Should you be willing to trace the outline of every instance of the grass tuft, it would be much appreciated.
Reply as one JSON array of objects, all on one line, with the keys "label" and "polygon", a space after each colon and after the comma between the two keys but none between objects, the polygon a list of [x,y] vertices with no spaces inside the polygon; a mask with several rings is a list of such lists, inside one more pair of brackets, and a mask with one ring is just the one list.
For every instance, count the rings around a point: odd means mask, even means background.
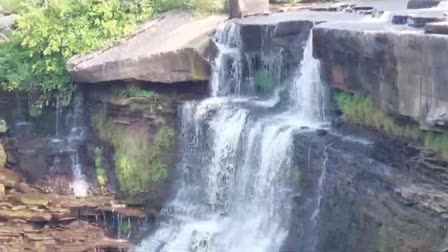
[{"label": "grass tuft", "polygon": [[406,138],[423,143],[428,148],[436,152],[445,158],[448,158],[448,133],[427,132],[419,129],[418,125],[401,123],[391,116],[384,113],[378,105],[370,98],[354,94],[355,95],[343,92],[338,92],[335,97],[337,105],[342,112],[345,118],[350,122],[354,124],[371,128],[390,135]]}]

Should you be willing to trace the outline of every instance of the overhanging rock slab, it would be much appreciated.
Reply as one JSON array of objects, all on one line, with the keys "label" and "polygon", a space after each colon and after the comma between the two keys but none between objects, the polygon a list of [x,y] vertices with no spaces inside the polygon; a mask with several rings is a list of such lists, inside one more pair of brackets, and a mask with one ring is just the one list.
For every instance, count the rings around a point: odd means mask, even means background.
[{"label": "overhanging rock slab", "polygon": [[214,57],[211,54],[213,46],[210,39],[213,32],[227,17],[220,15],[213,15],[206,17],[199,17],[189,12],[179,11],[171,11],[154,20],[145,23],[138,32],[122,42],[110,48],[87,55],[78,55],[68,61],[67,68],[75,82],[82,83],[95,83],[122,80],[134,80],[164,83],[207,80],[210,78],[211,69],[209,59]]}]

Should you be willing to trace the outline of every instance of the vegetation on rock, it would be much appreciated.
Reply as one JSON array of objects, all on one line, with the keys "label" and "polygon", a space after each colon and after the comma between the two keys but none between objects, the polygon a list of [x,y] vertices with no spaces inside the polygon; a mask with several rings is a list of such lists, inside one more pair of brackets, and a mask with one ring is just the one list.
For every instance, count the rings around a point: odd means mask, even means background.
[{"label": "vegetation on rock", "polygon": [[99,147],[98,146],[95,150],[95,164],[97,179],[97,181],[99,185],[102,192],[105,192],[105,189],[108,181],[106,171],[104,165],[104,155],[103,150]]},{"label": "vegetation on rock", "polygon": [[120,229],[120,233],[125,237],[129,238],[131,233],[132,228],[132,224],[130,218],[126,218],[121,224]]},{"label": "vegetation on rock", "polygon": [[[18,13],[17,27],[9,41],[0,42],[0,89],[8,91],[28,91],[34,88],[42,89],[42,96],[48,98],[50,93],[57,92],[60,97],[70,97],[72,90],[70,77],[65,66],[66,61],[74,55],[88,53],[111,45],[116,41],[128,35],[136,29],[138,23],[154,16],[159,12],[177,8],[197,10],[201,12],[217,11],[223,7],[223,0],[135,0],[131,1],[115,0],[54,0],[50,1],[34,0],[1,0],[0,5],[10,10]],[[49,99],[41,99],[45,101]]]},{"label": "vegetation on rock", "polygon": [[135,86],[132,86],[125,88],[121,86],[114,86],[112,90],[112,92],[115,96],[127,98],[156,98],[156,94],[154,92],[146,90],[141,89]]},{"label": "vegetation on rock", "polygon": [[274,89],[274,82],[273,77],[271,72],[263,69],[259,69],[261,70],[257,70],[255,74],[255,83],[259,91],[260,91],[264,94],[270,94]]},{"label": "vegetation on rock", "polygon": [[382,111],[380,107],[370,98],[343,92],[338,92],[336,95],[336,103],[346,119],[350,122],[359,125],[367,127],[392,135],[406,138],[424,143],[426,147],[437,152],[445,158],[448,158],[448,133],[429,132],[421,130],[419,128],[416,124],[404,123],[398,121],[398,120]]},{"label": "vegetation on rock", "polygon": [[58,91],[62,94],[71,95],[70,78],[65,67],[66,60],[76,54],[81,54],[90,52],[109,45],[135,30],[137,22],[147,18],[154,14],[153,10],[142,1],[125,2],[118,0],[97,1],[93,0],[60,0],[50,1],[48,6],[37,0],[22,1],[18,10],[19,17],[17,21],[17,27],[10,41],[0,44],[0,75],[1,89],[9,91],[28,91],[33,88],[39,88],[46,94],[53,91]]},{"label": "vegetation on rock", "polygon": [[174,131],[166,126],[161,127],[155,135],[151,136],[145,127],[119,125],[106,118],[106,111],[94,115],[92,122],[100,139],[111,144],[114,148],[114,157],[116,173],[120,184],[120,188],[125,192],[132,195],[140,192],[144,192],[151,182],[160,182],[168,176],[167,166],[163,158],[163,153],[171,148],[175,141],[175,135]]}]

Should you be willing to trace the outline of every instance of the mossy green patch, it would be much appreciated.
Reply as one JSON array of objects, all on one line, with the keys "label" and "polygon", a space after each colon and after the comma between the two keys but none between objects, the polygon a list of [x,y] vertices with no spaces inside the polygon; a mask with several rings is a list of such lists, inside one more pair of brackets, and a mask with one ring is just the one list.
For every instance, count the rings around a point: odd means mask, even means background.
[{"label": "mossy green patch", "polygon": [[427,132],[427,131],[420,130],[417,124],[400,122],[393,117],[385,113],[381,109],[371,98],[365,97],[359,95],[342,92],[337,92],[335,97],[337,105],[342,112],[345,118],[351,123],[367,127],[392,135],[406,138],[423,143],[428,148],[438,153],[444,158],[448,158],[448,133]]},{"label": "mossy green patch", "polygon": [[134,194],[145,191],[148,186],[151,182],[158,182],[164,179],[168,176],[167,165],[163,158],[164,152],[169,150],[175,144],[175,131],[165,126],[161,127],[154,136],[150,135],[148,131],[145,127],[119,125],[106,118],[106,112],[104,111],[95,115],[92,119],[93,125],[100,139],[113,145],[115,150],[114,157],[116,173],[122,190],[129,194]]},{"label": "mossy green patch", "polygon": [[258,89],[264,94],[271,94],[275,87],[274,84],[273,76],[271,72],[264,69],[260,69],[255,72],[255,83]]},{"label": "mossy green patch", "polygon": [[104,165],[104,155],[103,150],[99,147],[98,146],[95,150],[95,164],[97,179],[97,181],[99,185],[102,192],[104,192],[108,182],[106,171]]}]

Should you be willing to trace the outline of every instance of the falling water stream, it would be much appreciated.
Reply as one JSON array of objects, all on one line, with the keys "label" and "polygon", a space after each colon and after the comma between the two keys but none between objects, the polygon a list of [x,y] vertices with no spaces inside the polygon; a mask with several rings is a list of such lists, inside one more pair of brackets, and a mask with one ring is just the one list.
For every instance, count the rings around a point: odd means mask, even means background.
[{"label": "falling water stream", "polygon": [[56,127],[55,137],[51,139],[49,144],[51,148],[57,150],[53,163],[53,168],[59,169],[60,159],[60,155],[68,155],[70,159],[71,163],[73,178],[71,185],[74,195],[79,197],[83,197],[87,196],[88,190],[88,184],[82,170],[82,164],[80,160],[79,148],[86,139],[87,137],[87,129],[84,124],[83,116],[84,106],[83,108],[84,98],[81,92],[76,92],[73,101],[74,102],[73,111],[71,115],[71,120],[70,131],[65,136],[61,136],[61,129],[60,123],[62,111],[59,105],[59,99],[57,100],[56,111]]},{"label": "falling water stream", "polygon": [[324,122],[323,97],[324,91],[319,79],[319,62],[312,57],[312,41],[311,34],[304,47],[304,58],[294,80],[283,85],[283,90],[291,90],[287,99],[289,104],[280,110],[276,109],[280,102],[278,89],[270,98],[264,100],[242,95],[242,89],[246,83],[242,76],[242,66],[244,57],[241,57],[238,26],[230,23],[217,32],[216,39],[219,45],[220,53],[216,60],[211,86],[213,97],[200,102],[187,102],[180,108],[181,118],[181,160],[177,167],[184,173],[176,198],[161,211],[166,217],[155,232],[142,242],[137,250],[142,252],[155,251],[165,252],[184,251],[198,252],[213,251],[238,252],[246,251],[255,252],[269,252],[278,251],[287,235],[293,194],[289,183],[292,176],[293,135],[299,131],[310,131],[320,128]]}]

